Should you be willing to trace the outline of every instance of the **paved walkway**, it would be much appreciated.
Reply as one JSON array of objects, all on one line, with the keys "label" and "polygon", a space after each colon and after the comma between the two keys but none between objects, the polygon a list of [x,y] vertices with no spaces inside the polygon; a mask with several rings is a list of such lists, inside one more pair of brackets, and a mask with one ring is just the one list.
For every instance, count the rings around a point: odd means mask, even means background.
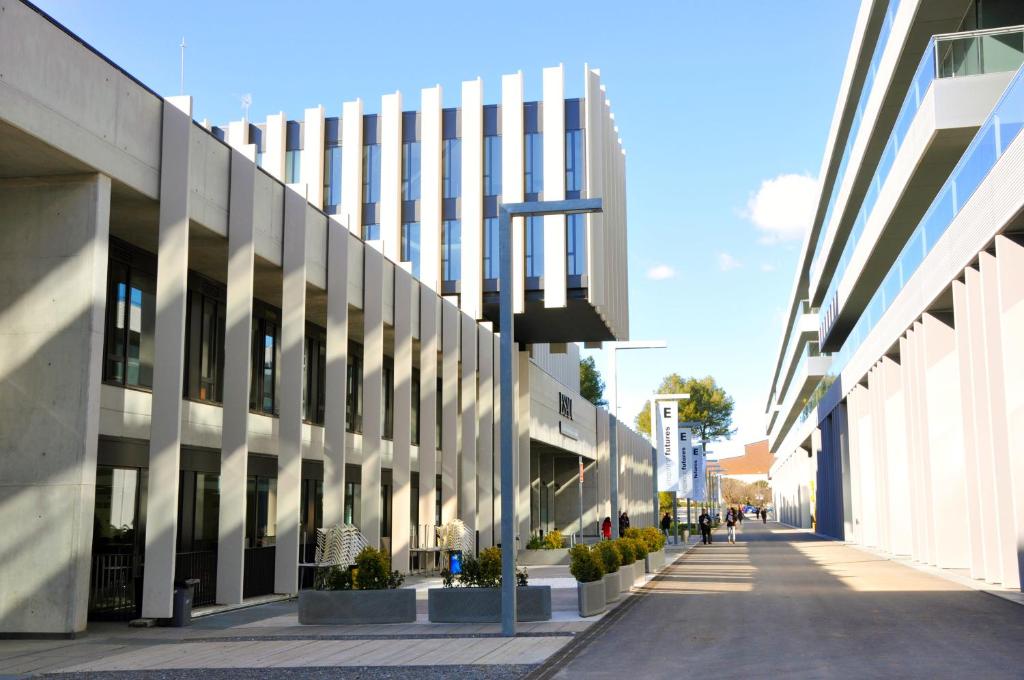
[{"label": "paved walkway", "polygon": [[643,593],[550,660],[539,676],[564,678],[664,678],[684,676],[754,678],[778,677],[797,678],[1024,678],[1024,607],[857,549],[771,522],[766,525],[747,521],[733,546],[724,541],[724,532],[717,532],[714,545],[696,547],[651,583]]}]

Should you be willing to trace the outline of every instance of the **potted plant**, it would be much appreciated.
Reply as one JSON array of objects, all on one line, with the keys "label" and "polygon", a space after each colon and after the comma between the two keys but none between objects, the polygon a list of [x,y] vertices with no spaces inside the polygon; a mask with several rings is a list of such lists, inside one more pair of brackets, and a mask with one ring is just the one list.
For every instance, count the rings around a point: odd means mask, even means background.
[{"label": "potted plant", "polygon": [[646,552],[646,557],[644,558],[645,570],[649,573],[654,573],[664,567],[665,561],[664,545],[666,540],[661,531],[654,527],[645,527],[643,528],[630,528],[626,530],[626,537],[642,542]]},{"label": "potted plant", "polygon": [[[432,622],[467,623],[499,622],[501,614],[501,548],[492,547],[481,551],[479,556],[468,555],[463,558],[461,574],[454,575],[446,570],[442,572],[444,583],[443,588],[429,588],[428,593],[428,619]],[[528,573],[524,570],[517,570],[516,613],[517,621],[542,621],[551,619],[551,586],[528,586]]]},{"label": "potted plant", "polygon": [[604,611],[606,607],[605,596],[605,586],[603,581],[604,571],[603,565],[596,552],[584,544],[576,544],[569,552],[571,558],[570,571],[577,581],[578,605],[578,610],[581,617],[593,616]]},{"label": "potted plant", "polygon": [[562,565],[569,564],[569,555],[565,545],[565,540],[561,532],[555,530],[547,532],[543,537],[537,535],[532,535],[526,549],[520,551],[517,560],[521,564],[531,566],[554,565]]},{"label": "potted plant", "polygon": [[413,588],[400,588],[404,578],[400,573],[391,569],[390,558],[382,551],[367,546],[358,554],[354,565],[319,568],[316,575],[314,589],[300,591],[298,601],[298,618],[301,625],[333,625],[379,623],[407,623],[416,621],[416,594]]},{"label": "potted plant", "polygon": [[635,557],[631,543],[628,539],[621,538],[614,541],[621,556],[620,579],[620,588],[622,592],[629,592],[636,578],[635,563]]},{"label": "potted plant", "polygon": [[617,601],[621,590],[621,585],[619,569],[622,557],[614,541],[602,541],[593,546],[603,567],[604,574],[602,578],[605,588],[605,599],[606,603]]},{"label": "potted plant", "polygon": [[646,543],[641,538],[633,538],[627,537],[625,540],[630,542],[635,558],[635,569],[637,579],[641,579],[646,571],[648,552]]}]

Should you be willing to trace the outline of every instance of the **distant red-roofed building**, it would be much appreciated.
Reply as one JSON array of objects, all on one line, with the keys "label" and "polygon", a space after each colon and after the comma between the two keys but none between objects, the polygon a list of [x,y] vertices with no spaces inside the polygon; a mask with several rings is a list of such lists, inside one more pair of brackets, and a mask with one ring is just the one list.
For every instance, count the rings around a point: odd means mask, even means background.
[{"label": "distant red-roofed building", "polygon": [[721,469],[720,471],[723,476],[749,483],[763,480],[767,482],[770,468],[774,461],[774,456],[770,453],[767,440],[744,445],[744,454],[740,456],[718,459],[718,464]]}]

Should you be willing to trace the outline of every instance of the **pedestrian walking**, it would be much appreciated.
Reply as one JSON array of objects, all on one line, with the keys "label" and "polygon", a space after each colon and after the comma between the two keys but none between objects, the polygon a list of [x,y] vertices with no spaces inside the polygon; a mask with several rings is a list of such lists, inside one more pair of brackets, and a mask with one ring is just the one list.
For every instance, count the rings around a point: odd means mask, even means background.
[{"label": "pedestrian walking", "polygon": [[703,544],[712,544],[711,533],[711,517],[706,508],[704,509],[698,519],[699,527]]},{"label": "pedestrian walking", "polygon": [[612,525],[611,521],[610,516],[606,516],[602,523],[602,535],[605,540],[611,540],[611,531]]},{"label": "pedestrian walking", "polygon": [[762,508],[761,512],[762,516],[763,524],[766,524],[767,520],[768,512],[767,508]]},{"label": "pedestrian walking", "polygon": [[661,519],[661,529],[664,535],[668,538],[671,525],[672,521],[669,513],[667,511]]},{"label": "pedestrian walking", "polygon": [[624,511],[623,513],[624,523],[624,528],[620,535],[625,536],[625,530],[630,528],[631,524],[630,523],[630,519],[628,515],[628,512]]},{"label": "pedestrian walking", "polygon": [[741,505],[737,510],[737,518],[738,526],[742,527],[742,523],[744,519],[744,515],[743,510]]},{"label": "pedestrian walking", "polygon": [[618,536],[622,538],[625,534],[626,524],[625,515],[625,511],[620,511],[618,518]]},{"label": "pedestrian walking", "polygon": [[730,508],[727,512],[725,520],[727,528],[728,542],[735,544],[737,515],[734,509]]}]

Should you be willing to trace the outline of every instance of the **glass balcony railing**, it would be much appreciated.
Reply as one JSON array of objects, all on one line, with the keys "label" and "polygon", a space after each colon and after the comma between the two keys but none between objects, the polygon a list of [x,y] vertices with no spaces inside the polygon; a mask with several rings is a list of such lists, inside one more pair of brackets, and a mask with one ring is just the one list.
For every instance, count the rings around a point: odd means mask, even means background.
[{"label": "glass balcony railing", "polygon": [[844,247],[824,298],[826,310],[823,318],[833,321],[836,315],[836,290],[841,281],[902,145],[925,97],[936,79],[1010,71],[1014,71],[1024,63],[1024,27],[1017,26],[1009,28],[936,36],[932,38],[920,62],[862,203]]},{"label": "glass balcony railing", "polygon": [[824,240],[834,207],[838,192],[843,180],[853,144],[858,134],[867,102],[874,85],[881,59],[890,36],[896,15],[903,0],[890,0],[878,36],[851,125],[846,140],[839,167],[834,179],[827,209],[822,221],[811,262],[810,270],[814,272],[821,254]]},{"label": "glass balcony railing", "polygon": [[1024,129],[1024,69],[1019,69],[989,116],[983,124],[914,231],[846,339],[840,351],[833,355],[829,376],[836,377],[843,370],[854,352],[862,344],[923,261],[946,231],[1003,154]]}]

